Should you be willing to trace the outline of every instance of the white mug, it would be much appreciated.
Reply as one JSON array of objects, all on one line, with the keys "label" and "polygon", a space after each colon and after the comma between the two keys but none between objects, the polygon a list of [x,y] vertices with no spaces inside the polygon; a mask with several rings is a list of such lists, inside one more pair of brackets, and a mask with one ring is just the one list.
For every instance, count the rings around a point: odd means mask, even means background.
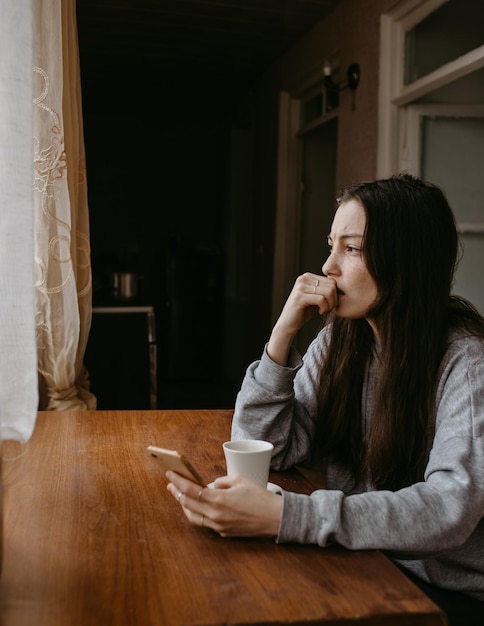
[{"label": "white mug", "polygon": [[236,440],[225,442],[223,446],[227,467],[227,475],[243,475],[253,480],[266,488],[268,480],[273,447],[272,443],[260,440]]}]

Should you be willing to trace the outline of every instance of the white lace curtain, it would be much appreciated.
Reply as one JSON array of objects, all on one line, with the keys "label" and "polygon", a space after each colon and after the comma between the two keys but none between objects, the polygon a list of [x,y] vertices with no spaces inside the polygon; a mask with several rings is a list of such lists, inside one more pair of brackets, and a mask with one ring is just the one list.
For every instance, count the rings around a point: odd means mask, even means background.
[{"label": "white lace curtain", "polygon": [[41,385],[40,409],[59,410],[94,409],[97,401],[87,388],[83,360],[91,321],[91,275],[86,173],[81,102],[80,72],[75,5],[75,0],[34,0],[32,4],[33,12],[33,61],[34,213],[36,316],[38,363]]},{"label": "white lace curtain", "polygon": [[0,439],[28,440],[34,427],[39,398],[39,377],[42,390],[40,408],[53,410],[95,408],[96,401],[86,388],[83,360],[91,320],[91,277],[88,215],[75,0],[0,0],[0,294]]}]

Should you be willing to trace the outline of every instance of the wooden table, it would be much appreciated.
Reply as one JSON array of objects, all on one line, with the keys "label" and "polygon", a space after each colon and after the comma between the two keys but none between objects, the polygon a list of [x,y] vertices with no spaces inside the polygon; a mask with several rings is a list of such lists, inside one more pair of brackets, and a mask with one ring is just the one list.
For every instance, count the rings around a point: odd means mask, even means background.
[{"label": "wooden table", "polygon": [[[149,444],[175,448],[187,454],[210,480],[226,472],[221,443],[229,438],[232,411],[195,411],[40,412],[34,434],[27,445],[5,441],[3,452],[4,514],[4,564],[0,590],[1,626],[159,626],[314,624],[445,625],[441,612],[379,551],[352,552],[339,548],[322,549],[316,546],[277,543],[264,539],[224,539],[209,530],[191,526],[166,488],[166,481],[156,462],[145,453]],[[286,488],[307,493],[312,487],[297,471],[271,475],[271,480]]]}]

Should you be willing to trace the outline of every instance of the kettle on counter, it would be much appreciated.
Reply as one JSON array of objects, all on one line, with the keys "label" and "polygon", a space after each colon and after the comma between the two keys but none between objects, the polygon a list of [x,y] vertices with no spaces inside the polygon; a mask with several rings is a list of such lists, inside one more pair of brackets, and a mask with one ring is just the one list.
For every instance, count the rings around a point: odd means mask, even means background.
[{"label": "kettle on counter", "polygon": [[139,294],[141,277],[132,272],[114,272],[112,285],[113,291],[113,296],[117,299],[126,301],[135,299]]}]

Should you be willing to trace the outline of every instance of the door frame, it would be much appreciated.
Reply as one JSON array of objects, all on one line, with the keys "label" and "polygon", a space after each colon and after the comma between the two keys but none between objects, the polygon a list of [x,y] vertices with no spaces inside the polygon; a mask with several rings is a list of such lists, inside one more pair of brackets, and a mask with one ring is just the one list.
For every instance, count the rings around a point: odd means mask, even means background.
[{"label": "door frame", "polygon": [[272,304],[271,316],[273,325],[278,317],[288,294],[298,266],[299,249],[298,245],[300,202],[299,162],[299,145],[298,134],[301,107],[299,99],[292,96],[289,92],[283,91],[279,96],[278,162],[277,167],[277,187],[275,233],[273,268]]},{"label": "door frame", "polygon": [[300,138],[306,133],[338,117],[337,109],[327,113],[323,112],[321,116],[307,124],[302,122],[302,109],[305,97],[322,89],[324,75],[322,69],[293,92],[281,91],[279,95],[278,159],[277,168],[277,187],[275,233],[273,268],[272,303],[271,319],[273,325],[277,319],[291,289],[299,269],[300,245],[300,222],[302,195],[301,176],[301,151]]}]

